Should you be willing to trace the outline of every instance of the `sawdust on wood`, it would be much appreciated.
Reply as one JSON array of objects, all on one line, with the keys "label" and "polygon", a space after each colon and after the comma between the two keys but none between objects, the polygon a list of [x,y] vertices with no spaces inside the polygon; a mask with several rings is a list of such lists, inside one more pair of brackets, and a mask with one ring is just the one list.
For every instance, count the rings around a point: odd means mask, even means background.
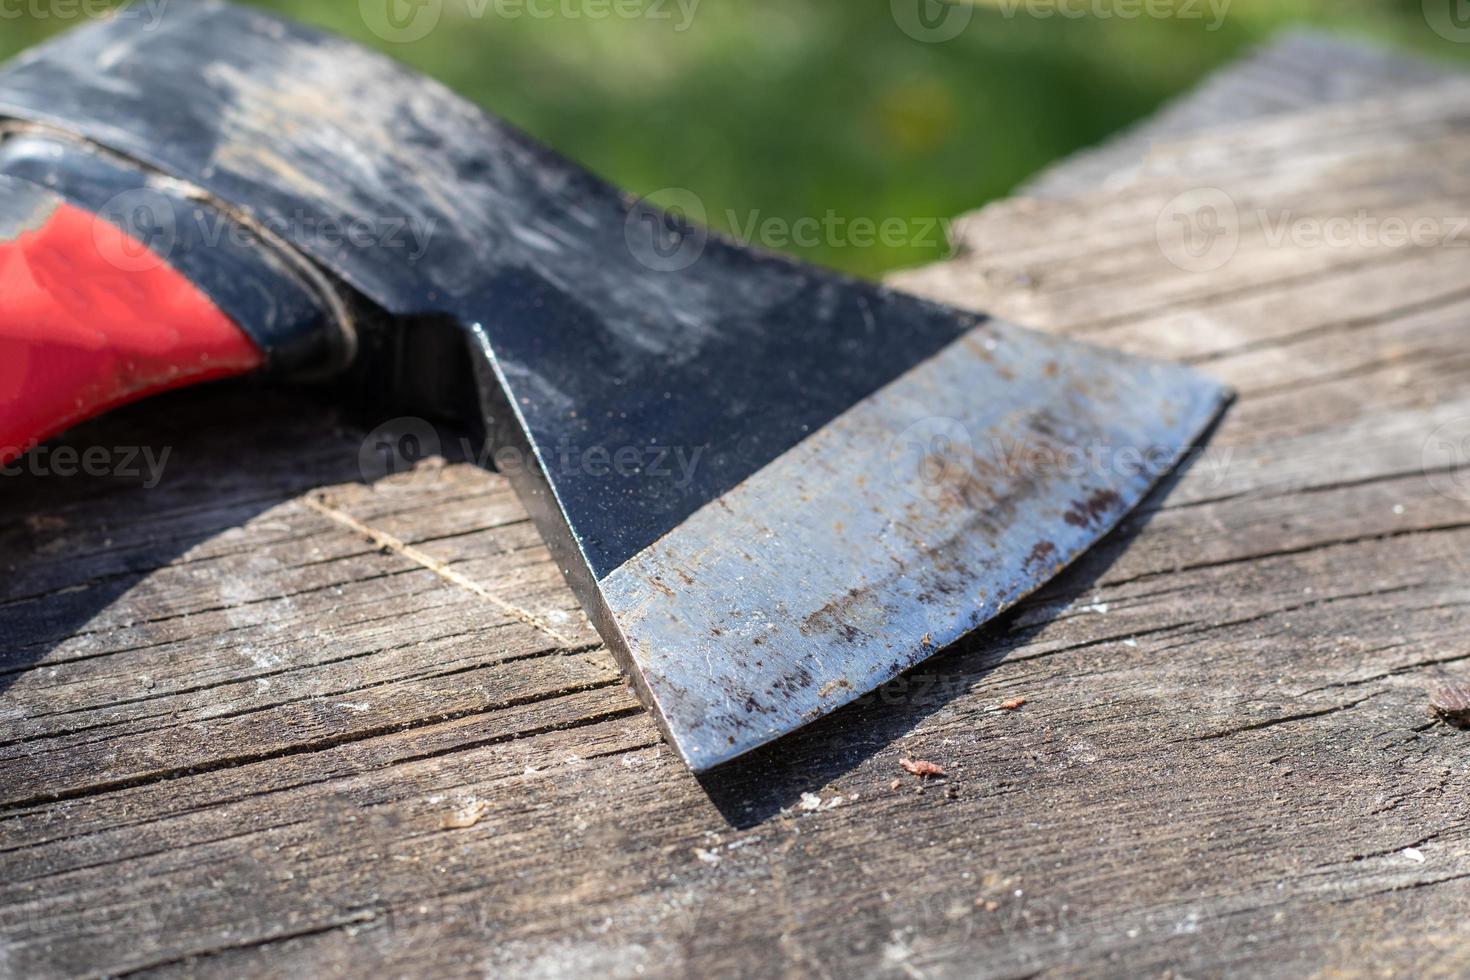
[{"label": "sawdust on wood", "polygon": [[1453,684],[1438,688],[1431,693],[1430,706],[1434,713],[1447,722],[1462,727],[1470,726],[1470,684]]},{"label": "sawdust on wood", "polygon": [[465,829],[475,826],[491,809],[489,801],[483,800],[475,800],[463,806],[444,818],[441,824],[441,829]]},{"label": "sawdust on wood", "polygon": [[919,778],[932,777],[942,777],[947,775],[945,770],[934,762],[904,758],[900,760],[900,765],[909,773]]}]

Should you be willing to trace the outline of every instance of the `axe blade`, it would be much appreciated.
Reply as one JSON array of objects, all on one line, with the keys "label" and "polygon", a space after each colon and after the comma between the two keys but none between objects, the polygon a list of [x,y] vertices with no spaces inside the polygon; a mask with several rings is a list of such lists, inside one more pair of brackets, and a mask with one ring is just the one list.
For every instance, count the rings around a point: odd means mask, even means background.
[{"label": "axe blade", "polygon": [[602,599],[672,743],[696,771],[718,765],[852,701],[957,640],[1033,591],[1108,532],[1191,447],[1222,406],[1223,390],[1186,369],[1153,363],[993,321],[976,328],[856,404],[681,522],[599,581]]},{"label": "axe blade", "polygon": [[[228,214],[298,272],[308,263],[348,295],[328,318],[293,317],[290,330],[240,323],[265,349],[356,351],[359,361],[384,360],[409,324],[448,323],[463,334],[488,431],[511,478],[573,588],[683,759],[698,772],[728,761],[869,691],[1013,605],[1105,534],[1199,438],[1228,399],[1220,385],[1191,371],[1012,326],[740,246],[680,217],[636,201],[431,81],[365,49],[253,10],[203,0],[170,8],[156,24],[121,18],[76,31],[0,70],[0,114],[79,148],[163,177],[181,198]],[[0,154],[0,168],[87,199],[88,188],[45,171],[65,153]],[[461,367],[420,363],[412,387],[429,390]],[[333,332],[317,344],[291,332]]]}]

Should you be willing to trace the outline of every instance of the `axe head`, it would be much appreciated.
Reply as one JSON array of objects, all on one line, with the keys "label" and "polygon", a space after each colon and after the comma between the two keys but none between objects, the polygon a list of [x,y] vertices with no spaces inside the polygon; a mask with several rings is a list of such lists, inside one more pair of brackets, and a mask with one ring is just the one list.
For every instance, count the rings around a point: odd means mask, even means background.
[{"label": "axe head", "polygon": [[[13,138],[0,146],[0,174],[36,183],[106,216],[97,188],[54,170],[68,152],[135,169],[170,209],[174,241],[193,242],[198,207],[227,216],[319,301],[322,316],[271,318],[234,296],[230,314],[276,365],[295,371],[357,362],[389,387],[442,393],[462,374],[467,351],[488,436],[571,585],[681,757],[696,771],[716,766],[859,697],[1007,609],[1106,534],[1191,447],[1227,401],[1224,389],[1195,372],[1036,332],[739,246],[679,216],[631,198],[427,79],[350,43],[219,1],[171,6],[156,23],[122,17],[69,34],[0,70],[0,112]],[[455,330],[457,355],[411,356],[425,323]],[[214,253],[184,248],[195,269]],[[300,351],[330,352],[307,366]]]}]

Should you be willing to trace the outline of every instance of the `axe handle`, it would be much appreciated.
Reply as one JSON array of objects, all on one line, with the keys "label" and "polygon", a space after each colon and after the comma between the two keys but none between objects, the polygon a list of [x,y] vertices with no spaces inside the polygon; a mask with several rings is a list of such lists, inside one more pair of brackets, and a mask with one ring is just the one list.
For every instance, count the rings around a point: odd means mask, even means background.
[{"label": "axe handle", "polygon": [[141,397],[189,384],[246,373],[264,364],[264,352],[193,283],[116,226],[74,206],[62,202],[36,226],[0,242],[0,454],[0,462],[8,462],[37,443],[89,417]]},{"label": "axe handle", "polygon": [[344,358],[333,301],[252,230],[176,185],[93,147],[51,134],[0,135],[0,465],[78,422],[147,395],[266,368],[295,377],[338,367]]}]

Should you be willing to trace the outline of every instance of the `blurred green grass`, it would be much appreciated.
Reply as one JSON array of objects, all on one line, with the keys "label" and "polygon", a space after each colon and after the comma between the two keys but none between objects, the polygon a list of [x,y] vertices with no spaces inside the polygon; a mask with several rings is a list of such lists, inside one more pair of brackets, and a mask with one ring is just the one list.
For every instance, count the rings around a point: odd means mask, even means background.
[{"label": "blurred green grass", "polygon": [[[642,193],[686,187],[703,200],[710,223],[726,230],[754,227],[759,241],[862,276],[932,260],[945,253],[940,237],[920,234],[929,220],[953,217],[1005,193],[1046,164],[1124,127],[1256,43],[1293,24],[1323,27],[1449,60],[1470,61],[1470,44],[1452,44],[1429,29],[1419,0],[1233,0],[1217,31],[1204,19],[1043,18],[982,5],[959,38],[923,44],[898,29],[888,0],[698,0],[686,31],[675,0],[666,3],[671,18],[505,17],[495,1],[446,0],[439,28],[413,43],[388,43],[375,35],[351,0],[260,0],[262,5],[355,38],[409,62],[627,188]],[[917,241],[864,241],[845,230],[794,243],[766,234],[800,218],[843,221],[907,219]],[[76,23],[46,11],[68,9],[59,0],[12,3],[0,28],[0,57]],[[543,0],[539,9],[582,9],[587,0]]]}]

